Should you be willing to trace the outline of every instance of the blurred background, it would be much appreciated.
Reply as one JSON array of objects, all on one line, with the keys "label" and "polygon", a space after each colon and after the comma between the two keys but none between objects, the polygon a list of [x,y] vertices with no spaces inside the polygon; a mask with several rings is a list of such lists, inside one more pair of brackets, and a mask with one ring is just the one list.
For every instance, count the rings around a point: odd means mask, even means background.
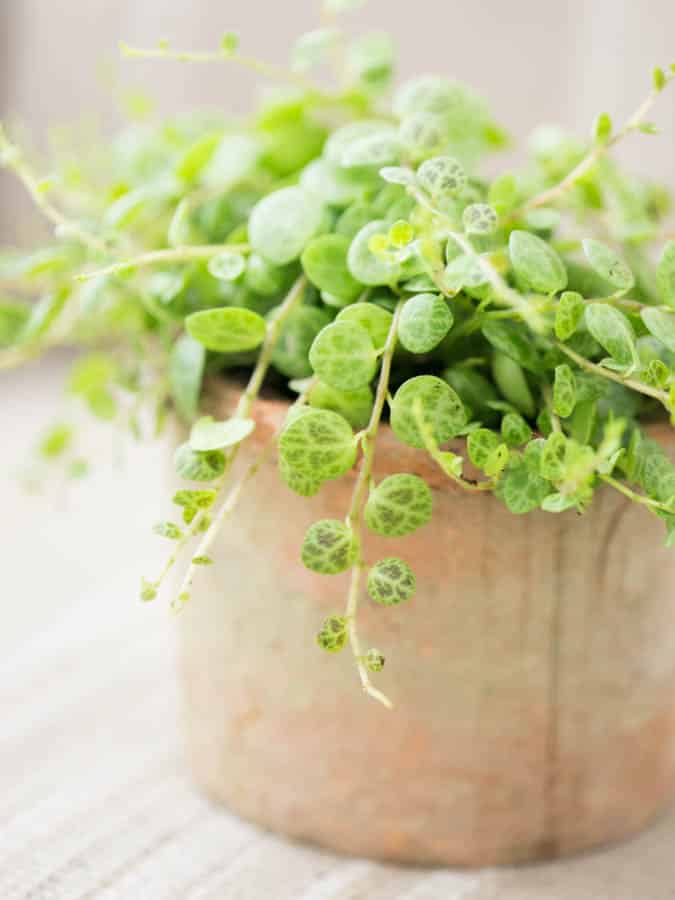
[{"label": "blurred background", "polygon": [[[365,7],[344,17],[354,31],[383,29],[392,33],[400,53],[400,79],[429,70],[465,80],[488,99],[498,118],[519,142],[541,122],[557,122],[580,134],[587,134],[594,116],[605,109],[617,123],[632,112],[647,90],[651,66],[672,63],[675,53],[675,3],[669,0],[569,0],[557,4],[535,0],[485,0],[481,2],[422,0],[406,3],[389,0],[369,0]],[[155,46],[159,38],[168,38],[176,48],[213,49],[226,29],[240,33],[242,50],[275,62],[285,62],[295,36],[318,25],[319,0],[249,0],[245,3],[206,0],[16,0],[0,0],[0,101],[2,117],[23,123],[39,144],[48,129],[82,120],[112,132],[120,123],[120,98],[126,89],[139,87],[157,99],[160,111],[173,112],[201,106],[223,108],[235,114],[247,111],[255,88],[256,77],[235,67],[190,65],[118,59],[118,40],[142,46]],[[631,139],[620,152],[640,172],[675,183],[675,155],[672,150],[675,127],[675,104],[670,93],[659,104],[655,116],[665,135],[663,139]],[[32,217],[20,191],[0,172],[0,238],[22,243]]]}]

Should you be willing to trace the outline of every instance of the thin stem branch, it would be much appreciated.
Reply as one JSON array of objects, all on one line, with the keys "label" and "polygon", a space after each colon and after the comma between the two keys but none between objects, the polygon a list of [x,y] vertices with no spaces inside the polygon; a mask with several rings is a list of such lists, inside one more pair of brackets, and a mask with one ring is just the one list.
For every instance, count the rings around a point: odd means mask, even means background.
[{"label": "thin stem branch", "polygon": [[392,361],[396,345],[400,315],[405,301],[399,300],[395,310],[383,351],[379,378],[373,408],[369,422],[361,437],[363,452],[361,464],[353,492],[346,522],[352,533],[356,548],[356,560],[352,568],[350,586],[347,599],[345,615],[350,644],[356,663],[363,690],[370,696],[377,700],[390,710],[393,706],[391,700],[371,683],[368,670],[365,665],[356,623],[363,571],[365,567],[362,552],[362,518],[364,501],[371,479],[374,460],[376,438],[383,410],[387,397]]},{"label": "thin stem branch", "polygon": [[[281,327],[302,297],[306,283],[305,276],[299,276],[276,313],[268,320],[266,336],[259,356],[246,388],[242,394],[234,414],[234,418],[248,418],[268,370]],[[240,497],[244,485],[263,463],[264,459],[253,465],[233,487],[220,506],[192,558],[206,556],[222,525],[234,509]],[[191,561],[182,582],[178,595],[180,606],[188,594],[199,564]],[[218,488],[218,496],[223,491],[229,473],[241,447],[241,443],[234,446],[227,455],[225,469]]]},{"label": "thin stem branch", "polygon": [[160,587],[172,568],[176,563],[188,541],[198,533],[199,527],[203,522],[208,513],[202,510],[195,516],[190,524],[183,531],[182,536],[174,543],[174,549],[153,584],[156,589]]},{"label": "thin stem branch", "polygon": [[237,253],[247,253],[251,251],[248,244],[191,245],[189,245],[152,251],[110,265],[104,268],[79,274],[75,277],[77,281],[86,281],[91,279],[109,275],[122,273],[133,269],[148,267],[158,264],[189,262],[195,260],[201,260],[210,259],[226,251],[231,251]]},{"label": "thin stem branch", "polygon": [[637,380],[625,377],[618,373],[592,362],[574,351],[561,342],[556,342],[556,346],[580,367],[591,373],[608,379],[659,401],[670,412],[668,393],[645,384]]},{"label": "thin stem branch", "polygon": [[647,507],[653,510],[659,510],[675,516],[675,507],[670,506],[638,493],[634,491],[622,482],[609,475],[603,474],[599,474],[600,479],[608,484],[631,500]]},{"label": "thin stem branch", "polygon": [[444,459],[443,452],[438,445],[435,439],[432,428],[424,418],[422,406],[418,398],[413,404],[413,413],[416,423],[424,442],[425,448],[431,457],[445,475],[452,481],[465,490],[473,493],[494,490],[496,484],[494,480],[479,481],[470,481],[454,473],[449,467]]},{"label": "thin stem branch", "polygon": [[[587,173],[606,153],[630,133],[638,129],[653,106],[662,90],[652,89],[648,95],[629,118],[620,130],[615,133],[607,140],[603,142],[597,142],[583,159],[557,184],[547,189],[529,200],[509,216],[509,222],[518,219],[531,210],[547,205],[559,198]],[[667,81],[672,79],[667,76]]]},{"label": "thin stem branch", "polygon": [[[235,510],[245,486],[257,473],[271,455],[277,444],[277,440],[282,427],[281,425],[275,432],[255,459],[248,467],[240,479],[231,489],[221,506],[211,526],[205,533],[204,538],[192,558],[207,556],[209,551],[216,536],[223,524]],[[315,381],[313,378],[291,406],[295,408],[304,405]],[[191,577],[186,576],[184,589],[188,590],[194,575],[194,567]]]},{"label": "thin stem branch", "polygon": [[99,253],[105,253],[107,249],[106,243],[82,228],[80,224],[70,219],[48,200],[45,189],[38,178],[33,173],[23,157],[20,148],[10,142],[0,122],[0,166],[4,166],[14,172],[31,197],[35,205],[51,223],[57,231],[64,235],[72,236],[93,251]]},{"label": "thin stem branch", "polygon": [[[490,260],[476,251],[466,236],[454,230],[454,224],[447,215],[433,205],[420,189],[411,186],[408,191],[418,203],[438,218],[445,221],[447,228],[446,234],[454,240],[465,255],[477,262],[494,291],[496,299],[520,314],[535,332],[543,331],[543,322],[537,310],[532,307],[525,298],[507,284]],[[443,290],[441,280],[432,273],[432,278],[439,288]]]},{"label": "thin stem branch", "polygon": [[158,59],[197,63],[233,63],[248,69],[273,81],[285,81],[305,90],[321,96],[325,96],[321,89],[310,80],[300,74],[280,66],[237,52],[223,50],[217,51],[190,51],[174,50],[168,47],[146,48],[139,48],[130,46],[121,41],[119,45],[121,54],[126,57],[135,58]]}]

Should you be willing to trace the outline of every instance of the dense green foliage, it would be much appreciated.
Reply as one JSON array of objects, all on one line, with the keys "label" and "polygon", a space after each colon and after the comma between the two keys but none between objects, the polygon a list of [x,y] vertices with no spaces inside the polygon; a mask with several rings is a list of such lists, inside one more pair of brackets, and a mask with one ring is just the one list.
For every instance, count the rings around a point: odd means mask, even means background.
[{"label": "dense green foliage", "polygon": [[[490,179],[481,174],[482,161],[507,141],[484,102],[459,82],[438,75],[417,78],[391,91],[394,63],[390,41],[380,34],[349,41],[337,24],[306,34],[296,43],[288,71],[239,54],[236,38],[228,33],[213,54],[123,48],[126,55],[245,65],[288,85],[242,124],[197,115],[164,122],[136,121],[112,142],[79,159],[61,154],[53,177],[39,178],[15,144],[0,129],[1,162],[19,177],[53,226],[55,241],[33,253],[5,252],[0,261],[0,366],[16,365],[59,343],[78,342],[88,349],[72,372],[68,390],[104,421],[124,420],[138,432],[138,408],[151,403],[159,427],[168,408],[192,427],[189,438],[175,453],[176,472],[198,488],[185,487],[173,497],[183,523],[161,522],[156,531],[176,544],[163,574],[142,584],[142,599],[153,599],[181,550],[197,544],[175,604],[188,600],[196,566],[205,565],[214,536],[263,460],[257,458],[239,481],[229,483],[232,461],[253,430],[255,401],[264,382],[299,395],[274,443],[283,482],[302,496],[312,496],[327,480],[345,477],[359,460],[352,503],[343,520],[322,520],[310,527],[298,556],[310,570],[327,575],[352,572],[346,611],[325,621],[317,642],[331,653],[351,644],[365,691],[388,704],[368,678],[385,664],[380,650],[361,651],[355,616],[364,585],[373,601],[387,606],[408,600],[416,591],[413,568],[398,556],[367,562],[367,531],[390,538],[408,535],[433,520],[433,492],[417,474],[402,473],[374,482],[377,427],[386,416],[398,441],[433,460],[447,477],[470,492],[492,491],[513,513],[585,511],[598,488],[618,490],[665,521],[669,543],[675,541],[675,470],[663,452],[643,434],[639,423],[675,414],[675,241],[663,228],[670,200],[664,188],[624,173],[607,152],[631,132],[654,133],[646,113],[675,72],[655,70],[650,95],[624,127],[615,130],[608,115],[599,116],[588,142],[547,127],[534,134],[525,166]],[[228,371],[248,374],[247,389],[227,422],[199,415],[203,378]],[[60,423],[47,433],[39,449],[46,459],[71,458],[72,431]],[[332,92],[316,86],[313,69],[339,60],[340,83]],[[351,3],[327,2],[330,15]]]}]

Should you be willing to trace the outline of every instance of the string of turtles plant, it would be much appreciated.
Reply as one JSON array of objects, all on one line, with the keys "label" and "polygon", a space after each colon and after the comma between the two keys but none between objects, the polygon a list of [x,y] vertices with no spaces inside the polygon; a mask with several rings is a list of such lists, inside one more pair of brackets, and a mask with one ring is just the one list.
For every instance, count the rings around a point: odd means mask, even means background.
[{"label": "string of turtles plant", "polygon": [[[470,493],[492,492],[512,513],[585,511],[601,485],[616,491],[664,521],[668,543],[675,543],[675,466],[641,427],[642,422],[675,416],[675,237],[664,228],[670,202],[666,189],[623,172],[608,152],[629,134],[657,132],[647,116],[675,70],[654,69],[650,93],[624,125],[615,130],[608,114],[598,116],[589,142],[548,127],[534,134],[527,164],[490,180],[480,175],[482,158],[507,142],[483,101],[462,84],[439,76],[416,77],[390,94],[395,58],[387,35],[368,34],[351,41],[335,16],[356,2],[325,0],[324,26],[298,39],[288,69],[242,54],[231,32],[212,53],[175,50],[166,42],[146,51],[121,45],[124,56],[242,65],[284,86],[249,121],[235,124],[200,114],[162,122],[140,117],[112,143],[78,155],[60,147],[54,175],[43,178],[0,127],[0,160],[20,179],[54,230],[54,241],[31,253],[8,250],[0,256],[0,368],[24,363],[56,345],[77,343],[87,348],[70,371],[68,390],[100,418],[143,433],[142,409],[151,405],[157,431],[171,408],[191,429],[175,455],[176,472],[187,484],[172,497],[180,521],[160,521],[155,530],[174,544],[162,572],[142,582],[141,598],[152,601],[185,551],[190,558],[172,604],[178,610],[190,599],[200,566],[210,565],[212,543],[262,466],[276,457],[281,479],[295,493],[311,498],[331,479],[353,478],[352,497],[343,519],[314,522],[298,554],[307,569],[326,576],[350,573],[344,606],[322,623],[316,640],[326,652],[350,646],[364,691],[387,706],[392,704],[370,678],[384,667],[384,654],[362,643],[357,614],[365,592],[384,607],[408,601],[416,590],[411,561],[394,556],[368,559],[368,534],[401,539],[432,520],[433,492],[421,475],[404,471],[377,481],[378,432],[387,421],[397,440],[432,460],[451,483]],[[234,478],[232,465],[255,430],[255,408],[263,386],[297,394],[281,428]],[[223,421],[201,413],[205,380],[244,373],[246,382],[233,413]],[[58,421],[45,434],[38,449],[45,459],[73,461],[73,428]],[[339,79],[332,90],[313,80],[331,68]],[[138,115],[147,115],[148,103],[132,103]]]}]

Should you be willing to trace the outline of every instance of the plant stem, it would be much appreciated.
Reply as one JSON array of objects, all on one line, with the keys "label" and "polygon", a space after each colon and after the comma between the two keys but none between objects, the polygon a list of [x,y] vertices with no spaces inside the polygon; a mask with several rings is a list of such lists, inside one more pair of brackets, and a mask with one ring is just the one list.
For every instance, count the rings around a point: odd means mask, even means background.
[{"label": "plant stem", "polygon": [[107,249],[106,243],[85,230],[76,222],[72,221],[51,203],[47,198],[45,189],[25,161],[19,148],[10,142],[0,122],[0,165],[12,170],[27,190],[36,206],[58,231],[65,235],[70,235],[74,237],[91,250],[98,253],[105,253]]},{"label": "plant stem", "polygon": [[443,458],[443,454],[435,439],[432,428],[424,418],[421,403],[418,398],[413,404],[413,413],[416,423],[424,442],[425,448],[434,461],[448,478],[462,488],[473,493],[494,490],[496,485],[494,480],[488,480],[480,482],[472,482],[454,473],[448,466]]},{"label": "plant stem", "polygon": [[201,510],[194,518],[187,528],[183,532],[181,537],[175,543],[174,550],[167,560],[157,578],[153,583],[157,590],[177,561],[183,549],[191,538],[195,536],[199,526],[207,513]]},{"label": "plant stem", "polygon": [[630,378],[626,378],[618,373],[592,362],[574,351],[561,342],[556,342],[556,346],[579,366],[587,371],[623,385],[635,391],[655,399],[662,403],[669,412],[670,410],[668,393]]},{"label": "plant stem", "polygon": [[659,510],[675,516],[675,508],[638,493],[629,488],[622,482],[609,475],[601,474],[598,476],[605,482],[631,500],[654,510]]},{"label": "plant stem", "polygon": [[132,269],[152,266],[156,264],[182,262],[202,259],[210,259],[225,251],[231,251],[237,253],[247,253],[251,251],[248,244],[191,245],[151,251],[97,270],[76,275],[76,281],[84,281],[99,277],[125,272]]},{"label": "plant stem", "polygon": [[[301,299],[306,285],[305,276],[300,276],[296,281],[275,314],[268,320],[266,336],[259,356],[246,388],[242,394],[234,414],[234,418],[248,418],[266,375],[282,324]],[[215,515],[192,558],[206,556],[223,523],[234,509],[239,499],[245,483],[255,474],[264,461],[264,456],[253,464],[243,476],[232,488]],[[227,477],[242,445],[240,442],[230,450],[226,458],[226,465],[218,489],[219,496],[227,482]],[[179,599],[189,593],[190,586],[198,567],[192,560],[183,579],[178,595]]]},{"label": "plant stem", "polygon": [[121,41],[119,47],[123,56],[135,58],[158,59],[165,59],[183,62],[206,63],[225,63],[232,62],[274,81],[289,82],[303,89],[321,96],[326,96],[312,81],[297,73],[280,66],[238,52],[220,51],[205,52],[201,51],[189,51],[173,50],[167,47],[147,48],[135,48]]},{"label": "plant stem", "polygon": [[528,323],[536,333],[543,329],[543,323],[537,310],[532,307],[519,293],[509,286],[490,261],[476,252],[468,239],[463,235],[452,230],[449,235],[457,244],[464,253],[477,261],[495,292],[496,297],[521,315],[524,321]]},{"label": "plant stem", "polygon": [[[447,235],[455,241],[465,255],[476,261],[492,287],[498,300],[520,314],[535,332],[541,332],[543,328],[543,321],[537,310],[532,307],[519,293],[510,287],[497,270],[491,261],[476,251],[469,240],[462,234],[454,230],[454,224],[446,214],[436,208],[418,188],[410,187],[409,192],[417,201],[421,205],[435,216],[445,221],[448,226]],[[441,282],[437,274],[431,276],[439,288],[443,290]]]},{"label": "plant stem", "polygon": [[368,670],[364,663],[356,622],[360,593],[362,576],[365,566],[362,555],[362,521],[363,505],[372,474],[374,459],[376,438],[385,402],[387,398],[392,361],[397,339],[397,334],[401,311],[405,301],[399,300],[395,310],[383,351],[380,374],[372,412],[369,422],[361,437],[363,452],[361,464],[353,492],[346,522],[352,533],[356,547],[356,561],[352,567],[350,587],[347,599],[345,616],[350,644],[356,663],[363,690],[390,710],[393,706],[391,700],[371,683]]},{"label": "plant stem", "polygon": [[[658,97],[660,90],[652,89],[649,94],[625,123],[623,127],[604,142],[597,142],[583,159],[558,183],[532,198],[509,216],[508,221],[512,221],[520,218],[529,211],[548,204],[556,200],[568,190],[592,168],[595,163],[626,136],[639,128]],[[671,76],[667,76],[667,80],[671,80]]]},{"label": "plant stem", "polygon": [[[234,511],[242,494],[243,488],[256,474],[269,457],[276,446],[279,434],[283,426],[280,426],[273,435],[255,459],[249,466],[239,480],[231,489],[202,541],[192,557],[206,556],[220,528]],[[297,407],[305,404],[309,393],[316,380],[312,379],[305,389],[296,399],[291,407]],[[194,575],[194,569],[189,579],[186,574],[183,590],[188,590]]]}]

